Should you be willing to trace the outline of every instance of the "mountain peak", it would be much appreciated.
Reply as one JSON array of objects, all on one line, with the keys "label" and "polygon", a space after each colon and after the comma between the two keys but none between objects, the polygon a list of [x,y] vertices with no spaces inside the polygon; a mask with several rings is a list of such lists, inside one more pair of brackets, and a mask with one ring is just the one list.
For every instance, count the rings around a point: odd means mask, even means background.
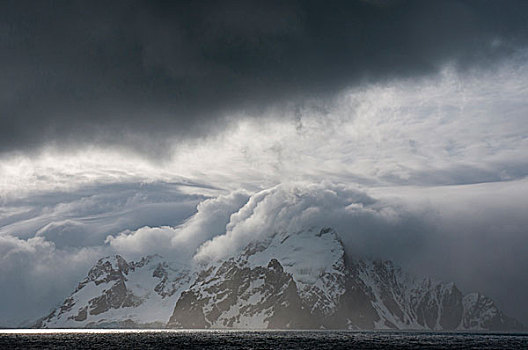
[{"label": "mountain peak", "polygon": [[158,255],[145,257],[136,262],[128,262],[119,255],[100,259],[70,297],[39,324],[43,327],[120,327],[124,326],[194,328],[337,328],[356,329],[501,330],[522,329],[520,323],[504,315],[490,299],[478,293],[472,293],[464,296],[454,283],[443,283],[426,278],[416,279],[388,260],[345,259],[344,248],[336,231],[328,227],[318,228],[313,227],[293,232],[276,232],[249,244],[238,254],[213,263],[198,265],[193,269],[181,264],[168,262]]}]

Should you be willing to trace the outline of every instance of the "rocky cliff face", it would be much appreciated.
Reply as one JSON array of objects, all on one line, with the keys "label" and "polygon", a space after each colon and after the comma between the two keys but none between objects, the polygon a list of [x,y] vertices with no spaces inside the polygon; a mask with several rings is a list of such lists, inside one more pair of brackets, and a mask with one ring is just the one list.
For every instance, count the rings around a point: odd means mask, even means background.
[{"label": "rocky cliff face", "polygon": [[481,330],[494,330],[499,331],[520,330],[525,329],[519,322],[503,314],[503,312],[499,310],[491,299],[479,293],[471,293],[463,297],[462,301],[463,305],[463,313],[460,328],[464,329]]},{"label": "rocky cliff face", "polygon": [[216,268],[210,268],[199,275],[196,281],[190,289],[184,292],[176,304],[173,314],[168,323],[168,327],[183,328],[305,328],[311,324],[305,322],[310,316],[309,312],[304,308],[295,283],[290,275],[284,272],[283,268],[276,259],[272,259],[267,266],[251,267],[240,267],[232,260],[226,261]]},{"label": "rocky cliff face", "polygon": [[522,328],[521,324],[503,314],[489,298],[477,293],[463,295],[454,284],[412,277],[388,261],[360,259],[347,257],[335,230],[325,228],[321,230],[312,229],[294,233],[277,233],[264,240],[249,244],[239,255],[211,263],[196,266],[191,270],[165,262],[158,256],[145,258],[138,262],[127,262],[121,257],[100,260],[65,303],[40,322],[40,327],[100,327],[105,325],[130,327],[147,325],[175,328],[236,328],[241,329],[285,328],[370,329],[475,330],[512,330]]}]

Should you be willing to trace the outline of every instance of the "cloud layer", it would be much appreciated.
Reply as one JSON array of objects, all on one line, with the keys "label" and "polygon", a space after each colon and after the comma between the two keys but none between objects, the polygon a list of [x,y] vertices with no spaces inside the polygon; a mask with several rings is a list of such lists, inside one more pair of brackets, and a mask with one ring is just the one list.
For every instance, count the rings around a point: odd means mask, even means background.
[{"label": "cloud layer", "polygon": [[528,127],[524,120],[528,110],[525,99],[528,78],[527,53],[523,51],[499,64],[462,73],[447,65],[438,74],[422,78],[400,79],[344,90],[330,101],[309,100],[305,103],[273,108],[266,111],[264,119],[256,121],[250,114],[242,113],[232,116],[237,122],[222,133],[200,139],[172,143],[170,148],[171,157],[161,162],[153,162],[121,149],[108,149],[93,146],[74,151],[49,150],[33,156],[3,156],[0,163],[0,201],[48,191],[69,191],[96,183],[109,184],[123,182],[175,182],[202,190],[206,195],[217,195],[222,189],[232,191],[243,187],[250,192],[275,185],[283,181],[319,181],[324,178],[337,182],[354,182],[369,186],[404,185],[454,185],[520,179],[528,175],[527,142]]},{"label": "cloud layer", "polygon": [[470,66],[486,66],[512,54],[527,44],[528,6],[526,2],[389,0],[385,1],[335,1],[330,4],[318,1],[204,1],[200,2],[182,1],[175,3],[144,1],[85,2],[81,1],[7,1],[2,3],[0,14],[2,56],[0,60],[1,90],[0,152],[38,150],[42,145],[69,146],[99,144],[122,145],[152,157],[164,155],[170,142],[191,136],[216,134],[231,123],[229,116],[240,111],[249,111],[256,117],[266,107],[283,103],[301,102],[308,98],[324,99],[343,89],[366,81],[375,82],[400,77],[413,77],[435,72],[450,61],[463,70]]}]

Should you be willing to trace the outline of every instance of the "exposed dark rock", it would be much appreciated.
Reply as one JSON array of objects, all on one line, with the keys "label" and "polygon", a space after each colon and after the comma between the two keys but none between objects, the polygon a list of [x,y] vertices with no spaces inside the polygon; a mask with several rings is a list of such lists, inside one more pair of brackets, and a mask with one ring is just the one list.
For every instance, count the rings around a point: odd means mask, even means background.
[{"label": "exposed dark rock", "polygon": [[[212,276],[200,275],[189,291],[182,294],[168,323],[168,327],[188,328],[241,327],[245,326],[244,318],[250,319],[252,317],[262,318],[267,323],[269,328],[309,328],[314,325],[308,311],[303,308],[302,302],[297,292],[297,287],[291,276],[283,271],[283,268],[276,259],[272,259],[267,267],[248,268],[239,266],[232,260],[222,263]],[[236,316],[220,318],[222,315],[234,307],[239,308]],[[247,302],[254,295],[261,296],[256,304]]]},{"label": "exposed dark rock", "polygon": [[83,307],[79,312],[73,319],[76,321],[83,321],[87,319],[87,307]]}]

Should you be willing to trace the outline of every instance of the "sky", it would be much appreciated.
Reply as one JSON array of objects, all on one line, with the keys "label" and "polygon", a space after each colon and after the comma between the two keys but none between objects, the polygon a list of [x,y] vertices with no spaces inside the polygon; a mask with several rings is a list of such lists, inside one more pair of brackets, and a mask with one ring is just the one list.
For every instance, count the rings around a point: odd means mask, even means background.
[{"label": "sky", "polygon": [[231,256],[248,243],[281,230],[293,231],[314,226],[333,226],[339,233],[348,255],[390,259],[415,274],[455,282],[463,292],[478,291],[490,296],[508,313],[528,325],[527,277],[528,247],[528,3],[524,1],[413,1],[409,0],[331,1],[178,1],[21,1],[0,1],[0,299],[0,327],[15,327],[41,317],[63,301],[98,258],[116,253],[132,259],[155,253],[190,264]]}]

